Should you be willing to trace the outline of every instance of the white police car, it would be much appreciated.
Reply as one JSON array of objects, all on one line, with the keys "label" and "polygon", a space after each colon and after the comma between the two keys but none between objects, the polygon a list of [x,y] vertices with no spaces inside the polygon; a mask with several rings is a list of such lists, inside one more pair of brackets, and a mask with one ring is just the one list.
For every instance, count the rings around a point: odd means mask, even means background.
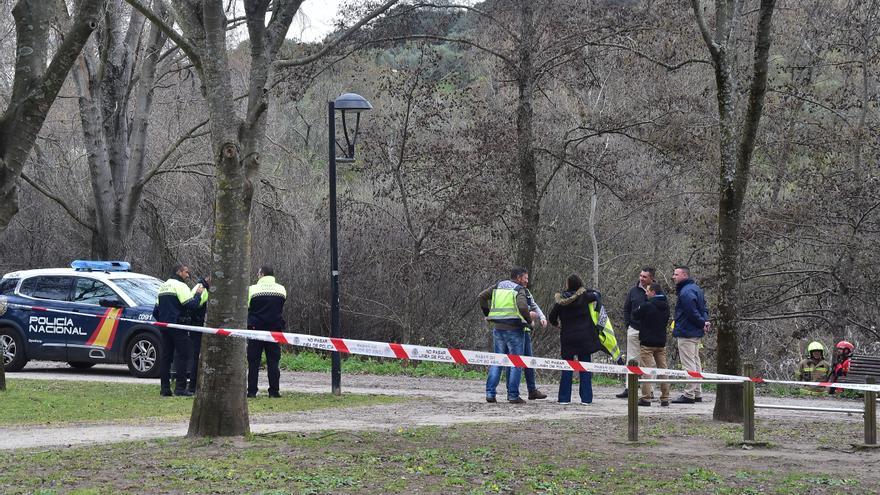
[{"label": "white police car", "polygon": [[[125,363],[135,377],[157,377],[162,350],[159,330],[149,324],[153,321],[152,313],[161,281],[151,276],[130,272],[130,265],[126,262],[76,260],[68,268],[24,270],[5,274],[0,281],[0,349],[5,349],[3,360],[6,371],[20,371],[29,360],[65,361],[75,368],[88,368],[100,363]],[[122,321],[116,318],[124,318],[137,321]]]}]

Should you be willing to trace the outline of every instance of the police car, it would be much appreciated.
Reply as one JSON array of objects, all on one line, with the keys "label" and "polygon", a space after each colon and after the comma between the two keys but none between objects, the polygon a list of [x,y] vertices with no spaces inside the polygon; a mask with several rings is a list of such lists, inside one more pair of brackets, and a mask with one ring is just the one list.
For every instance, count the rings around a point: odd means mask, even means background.
[{"label": "police car", "polygon": [[[6,371],[20,371],[29,360],[63,361],[75,368],[88,368],[100,363],[115,364],[124,362],[135,377],[157,378],[162,350],[159,330],[150,324],[153,320],[152,313],[161,281],[151,276],[131,272],[128,262],[76,260],[68,268],[24,270],[5,274],[0,281],[0,349],[5,349],[3,360]],[[27,306],[47,309],[25,309],[16,306]],[[136,321],[123,321],[118,318],[123,318]]]}]

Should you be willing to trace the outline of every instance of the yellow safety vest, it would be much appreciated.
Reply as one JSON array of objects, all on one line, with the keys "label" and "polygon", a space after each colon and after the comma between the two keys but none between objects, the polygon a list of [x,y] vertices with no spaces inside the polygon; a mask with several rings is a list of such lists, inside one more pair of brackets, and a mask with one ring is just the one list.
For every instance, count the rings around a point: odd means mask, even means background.
[{"label": "yellow safety vest", "polygon": [[172,294],[176,296],[181,305],[185,305],[194,295],[188,286],[183,282],[174,278],[170,278],[161,284],[157,293],[157,303],[160,296]]},{"label": "yellow safety vest", "polygon": [[504,320],[517,319],[523,322],[526,322],[519,310],[516,301],[518,292],[514,289],[502,289],[497,288],[493,289],[489,312],[487,320]]},{"label": "yellow safety vest", "polygon": [[600,342],[613,360],[617,360],[621,355],[610,319],[602,306],[598,311],[596,308],[596,301],[590,303],[588,307],[592,321],[597,328]]}]

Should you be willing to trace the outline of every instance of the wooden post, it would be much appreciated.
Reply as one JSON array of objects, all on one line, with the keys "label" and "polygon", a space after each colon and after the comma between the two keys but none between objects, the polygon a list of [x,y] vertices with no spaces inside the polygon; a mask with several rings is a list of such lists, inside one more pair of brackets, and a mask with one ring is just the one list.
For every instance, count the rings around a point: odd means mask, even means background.
[{"label": "wooden post", "polygon": [[[638,442],[638,400],[639,396],[638,377],[635,373],[629,372],[627,375],[628,401],[628,442]],[[638,362],[632,358],[628,363],[629,366],[638,366]]]},{"label": "wooden post", "polygon": [[[743,385],[743,442],[754,442],[755,438],[755,429],[754,416],[755,410],[754,406],[755,402],[755,383],[751,381],[745,381]],[[744,363],[743,368],[743,374],[748,377],[754,376],[754,367],[752,363]]]},{"label": "wooden post", "polygon": [[[877,393],[873,391],[866,391],[864,395],[864,423],[865,431],[864,436],[866,445],[872,446],[877,444],[876,399]],[[875,377],[866,377],[866,383],[870,385],[875,384]]]}]

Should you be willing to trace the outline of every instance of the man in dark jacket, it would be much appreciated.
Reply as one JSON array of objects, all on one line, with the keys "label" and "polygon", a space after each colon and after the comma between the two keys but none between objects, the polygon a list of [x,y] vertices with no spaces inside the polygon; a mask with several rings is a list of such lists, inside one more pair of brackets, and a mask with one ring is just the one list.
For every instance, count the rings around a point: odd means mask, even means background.
[{"label": "man in dark jacket", "polygon": [[[270,267],[264,266],[259,269],[257,283],[249,287],[248,311],[247,320],[248,329],[270,331],[282,331],[286,329],[286,323],[283,317],[283,309],[286,299],[286,289],[275,281],[274,270]],[[280,361],[281,349],[279,343],[248,339],[247,348],[248,374],[247,397],[256,397],[258,390],[258,376],[261,359],[264,351],[266,355],[268,379],[269,383],[268,396],[275,398],[280,397]]]},{"label": "man in dark jacket", "polygon": [[[690,272],[688,266],[678,266],[674,268],[673,277],[676,287],[678,298],[675,308],[675,327],[672,335],[677,338],[678,350],[682,365],[687,371],[702,372],[699,352],[700,340],[711,327],[708,311],[703,291],[690,276]],[[683,394],[671,402],[679,404],[691,404],[695,402],[702,402],[701,387],[698,383],[688,385]]]},{"label": "man in dark jacket", "polygon": [[[633,312],[640,305],[646,301],[646,290],[649,285],[654,282],[655,271],[653,267],[642,267],[639,277],[638,283],[630,289],[626,298],[623,309],[624,319],[624,324],[627,329],[627,345],[626,349],[627,359],[639,359],[640,354],[639,345],[639,333],[641,326],[638,317],[634,316]],[[617,398],[628,398],[628,390],[624,389],[622,393],[616,395]]]},{"label": "man in dark jacket", "polygon": [[[640,323],[639,337],[640,341],[640,348],[639,365],[652,368],[667,368],[666,349],[666,328],[670,318],[670,313],[667,299],[659,283],[654,282],[649,285],[646,291],[647,300],[636,308],[633,313]],[[641,396],[638,402],[638,406],[650,406],[653,393],[652,383],[642,383]],[[660,406],[669,406],[670,383],[661,383]]]},{"label": "man in dark jacket", "polygon": [[[524,329],[532,319],[526,286],[528,285],[528,271],[521,267],[514,267],[511,271],[509,280],[504,280],[481,292],[478,298],[481,309],[492,326],[493,336],[493,348],[495,353],[522,355],[524,350]],[[520,397],[519,391],[522,369],[512,366],[507,373],[507,400],[513,404],[522,404],[526,402]],[[486,386],[486,402],[497,403],[496,392],[502,370],[501,366],[490,366]]]}]

